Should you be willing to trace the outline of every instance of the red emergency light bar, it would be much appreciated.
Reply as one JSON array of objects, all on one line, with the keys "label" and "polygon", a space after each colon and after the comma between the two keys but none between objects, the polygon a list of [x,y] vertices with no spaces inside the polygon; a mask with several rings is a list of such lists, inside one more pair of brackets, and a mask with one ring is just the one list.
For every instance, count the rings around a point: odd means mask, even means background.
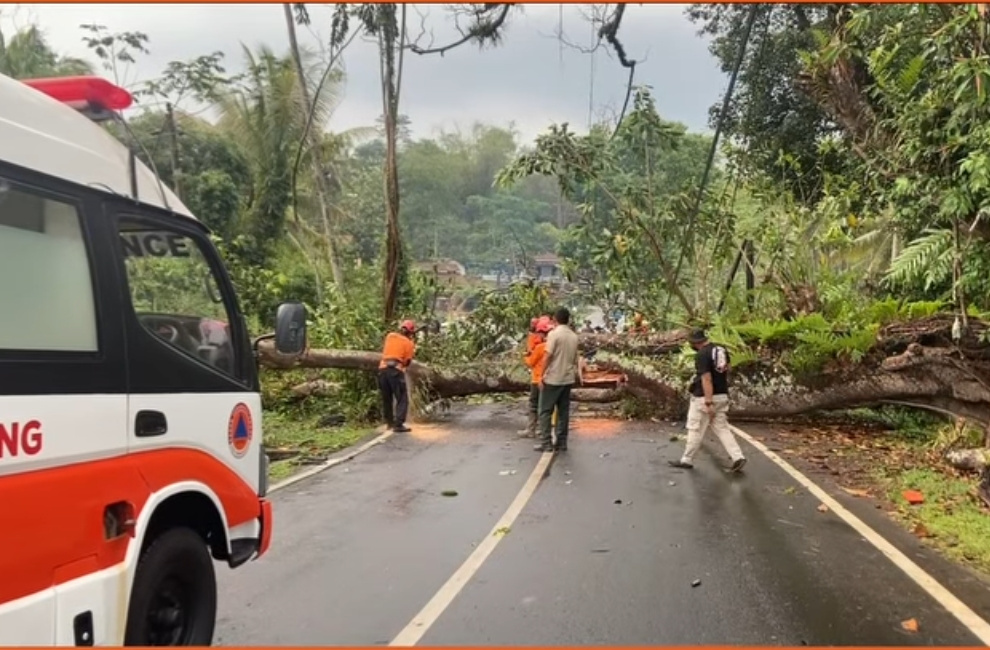
[{"label": "red emergency light bar", "polygon": [[87,115],[96,121],[109,118],[112,112],[126,109],[132,105],[134,99],[128,91],[113,84],[103,78],[92,76],[74,76],[68,77],[33,79],[25,79],[23,83]]}]

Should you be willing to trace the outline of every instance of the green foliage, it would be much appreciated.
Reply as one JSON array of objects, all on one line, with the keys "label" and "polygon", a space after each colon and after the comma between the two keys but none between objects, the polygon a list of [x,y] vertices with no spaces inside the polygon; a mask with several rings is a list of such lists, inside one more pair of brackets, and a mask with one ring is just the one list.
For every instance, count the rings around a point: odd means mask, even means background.
[{"label": "green foliage", "polygon": [[785,320],[755,319],[734,324],[727,318],[718,319],[709,330],[710,337],[729,348],[735,368],[760,360],[761,349],[772,349],[782,353],[777,358],[789,370],[799,376],[807,376],[819,371],[832,361],[855,363],[862,361],[876,343],[879,330],[882,326],[896,322],[928,317],[944,311],[945,304],[937,301],[914,302],[887,299],[854,306],[848,310],[836,311],[837,317],[831,320],[820,312]]},{"label": "green foliage", "polygon": [[[741,144],[732,157],[747,169],[766,175],[803,205],[813,205],[822,195],[825,176],[843,167],[843,152],[830,151],[824,154],[820,149],[821,140],[833,129],[828,113],[796,83],[801,71],[800,52],[815,47],[817,30],[834,24],[840,5],[789,4],[785,5],[766,5],[755,24],[738,80],[734,98],[724,119],[723,128],[725,135]],[[710,39],[710,48],[725,73],[731,72],[742,43],[743,27],[750,9],[749,5],[712,4],[693,4],[686,13]],[[719,116],[720,103],[710,108],[710,123],[713,128]]]},{"label": "green foliage", "polygon": [[[592,300],[604,309],[611,309],[620,302],[649,313],[665,314],[664,303],[667,296],[674,295],[686,315],[694,315],[696,308],[684,294],[679,279],[674,276],[677,255],[696,238],[702,241],[728,225],[730,219],[717,209],[705,212],[690,230],[683,226],[692,207],[689,185],[697,182],[705,163],[705,138],[687,135],[684,126],[660,119],[650,89],[641,87],[636,90],[631,110],[612,136],[602,127],[593,128],[587,135],[577,135],[565,124],[551,126],[546,134],[538,136],[534,149],[522,153],[498,173],[496,184],[507,189],[534,175],[554,178],[565,198],[574,203],[581,219],[563,235],[559,250],[567,259],[566,271],[571,278],[583,280]],[[691,248],[686,256],[693,261],[698,251]]]},{"label": "green foliage", "polygon": [[63,56],[54,51],[47,41],[41,28],[36,25],[29,25],[9,35],[0,33],[0,73],[16,79],[39,78],[59,76],[93,74],[94,66],[89,62],[81,59]]},{"label": "green foliage", "polygon": [[953,261],[952,240],[953,236],[950,230],[942,229],[940,230],[928,230],[923,235],[911,242],[893,262],[888,271],[886,279],[894,287],[920,285],[925,292],[945,286],[946,282],[951,281]]},{"label": "green foliage", "polygon": [[529,329],[529,320],[538,314],[551,314],[560,305],[552,303],[548,287],[517,282],[506,289],[481,291],[477,294],[477,306],[465,319],[452,322],[442,341],[434,341],[428,338],[422,349],[422,358],[437,363],[459,363],[513,350],[523,333]]}]

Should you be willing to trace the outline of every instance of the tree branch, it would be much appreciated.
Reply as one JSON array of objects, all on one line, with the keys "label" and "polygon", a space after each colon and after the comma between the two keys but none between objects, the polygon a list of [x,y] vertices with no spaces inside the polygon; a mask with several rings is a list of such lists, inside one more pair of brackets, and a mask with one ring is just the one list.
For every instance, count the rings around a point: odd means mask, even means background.
[{"label": "tree branch", "polygon": [[[462,32],[462,38],[439,47],[422,48],[414,43],[408,45],[409,50],[418,55],[437,54],[443,55],[447,52],[471,41],[476,41],[482,44],[487,40],[497,41],[500,35],[499,31],[506,22],[511,8],[516,3],[498,3],[494,4],[484,4],[480,10],[474,9],[474,23],[466,32]],[[499,11],[494,18],[489,18],[488,14],[497,7]]]}]

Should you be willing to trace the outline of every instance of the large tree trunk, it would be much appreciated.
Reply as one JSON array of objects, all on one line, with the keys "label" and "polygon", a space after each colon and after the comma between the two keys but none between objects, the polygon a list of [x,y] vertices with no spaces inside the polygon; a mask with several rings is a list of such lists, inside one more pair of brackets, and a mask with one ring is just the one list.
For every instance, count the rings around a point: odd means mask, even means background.
[{"label": "large tree trunk", "polygon": [[386,211],[386,255],[383,281],[384,297],[384,319],[387,324],[395,319],[398,305],[400,273],[402,250],[399,223],[400,198],[397,159],[399,102],[406,31],[406,9],[404,4],[399,10],[394,7],[378,9],[380,20],[378,27],[378,40],[386,149],[384,168],[384,184]]}]

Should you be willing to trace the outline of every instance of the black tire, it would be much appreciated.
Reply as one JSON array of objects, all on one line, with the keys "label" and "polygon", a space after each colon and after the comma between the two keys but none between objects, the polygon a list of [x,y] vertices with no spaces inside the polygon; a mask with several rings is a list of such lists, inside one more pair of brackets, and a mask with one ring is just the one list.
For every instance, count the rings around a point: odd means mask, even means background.
[{"label": "black tire", "polygon": [[209,646],[212,641],[216,617],[216,580],[212,558],[204,539],[194,531],[187,528],[174,528],[159,536],[145,551],[139,561],[129,603],[124,646]]}]

